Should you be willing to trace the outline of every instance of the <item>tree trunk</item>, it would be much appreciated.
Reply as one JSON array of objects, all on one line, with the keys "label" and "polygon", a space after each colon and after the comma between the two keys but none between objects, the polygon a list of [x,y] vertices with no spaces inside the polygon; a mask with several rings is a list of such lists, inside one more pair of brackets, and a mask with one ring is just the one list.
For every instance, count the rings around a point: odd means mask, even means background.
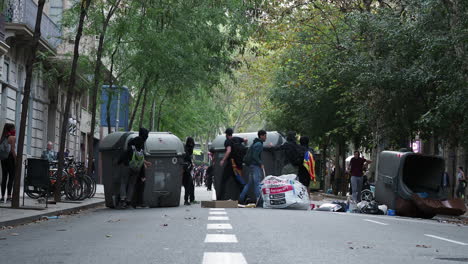
[{"label": "tree trunk", "polygon": [[335,163],[335,181],[334,185],[335,185],[334,193],[337,195],[342,195],[342,196],[346,195],[347,186],[348,184],[348,180],[346,177],[345,170],[346,172],[345,161],[346,157],[345,156],[345,142],[341,139],[339,139],[336,144]]},{"label": "tree trunk", "polygon": [[143,102],[140,115],[139,128],[143,127],[144,116],[146,108],[147,96],[149,88],[146,88],[145,91],[144,95]]},{"label": "tree trunk", "polygon": [[67,102],[63,115],[62,119],[60,139],[58,158],[59,161],[57,175],[56,187],[54,191],[54,201],[59,202],[61,198],[60,195],[61,178],[64,165],[64,154],[66,139],[68,128],[68,120],[70,111],[71,103],[73,99],[74,88],[76,80],[76,73],[78,64],[79,52],[79,46],[82,34],[84,21],[86,14],[92,0],[87,0],[83,3],[82,1],[79,24],[75,38],[74,54],[72,64],[71,71],[69,79],[67,86],[67,96],[66,94]]},{"label": "tree trunk", "polygon": [[150,123],[149,126],[150,131],[154,131],[155,116],[156,100],[156,93],[155,96],[153,98],[151,109]]},{"label": "tree trunk", "polygon": [[322,173],[323,181],[323,185],[322,187],[325,193],[329,189],[330,183],[330,178],[329,174],[325,173],[327,172],[327,156],[328,146],[327,144],[323,144],[322,147],[322,155],[321,166],[320,170]]},{"label": "tree trunk", "polygon": [[[109,87],[108,98],[106,106],[106,118],[108,129],[108,134],[111,134],[112,132],[110,112],[110,107],[112,102],[113,88],[113,80],[114,80],[113,76],[114,58],[120,44],[120,37],[118,41],[118,42],[111,56],[111,63],[109,77]],[[121,97],[120,96],[120,92],[118,90],[117,92],[117,98]],[[119,119],[118,115],[117,117],[116,115],[116,119]]]},{"label": "tree trunk", "polygon": [[[45,1],[46,0],[39,0],[38,5],[35,27],[33,37],[31,53],[29,55],[26,66],[26,78],[24,88],[24,93],[23,98],[19,134],[18,139],[16,163],[12,204],[12,208],[19,208],[20,202],[20,188],[22,172],[23,158],[24,144],[26,129],[26,123],[29,106],[33,70],[36,59],[36,54],[39,46],[39,42],[41,35],[41,23]],[[33,124],[27,124],[30,126]]]},{"label": "tree trunk", "polygon": [[112,87],[113,86],[109,86],[109,87],[107,91],[108,97],[107,96],[106,109],[106,119],[108,134],[111,134],[112,132],[111,122],[110,111],[112,99],[113,94]]},{"label": "tree trunk", "polygon": [[128,128],[129,131],[131,131],[133,126],[134,121],[138,108],[141,98],[143,94],[146,89],[147,84],[148,85],[150,79],[147,75],[147,77],[145,77],[143,84],[139,92],[136,103],[135,103],[130,120]]},{"label": "tree trunk", "polygon": [[92,117],[91,120],[91,131],[88,137],[88,175],[92,175],[92,171],[94,160],[94,135],[96,123],[97,99],[99,87],[100,79],[100,75],[102,64],[102,58],[104,46],[104,39],[110,20],[119,4],[121,0],[117,0],[112,6],[107,14],[106,18],[103,23],[101,32],[100,33],[99,42],[96,57],[96,61],[94,73],[94,82],[92,95],[91,112]]}]

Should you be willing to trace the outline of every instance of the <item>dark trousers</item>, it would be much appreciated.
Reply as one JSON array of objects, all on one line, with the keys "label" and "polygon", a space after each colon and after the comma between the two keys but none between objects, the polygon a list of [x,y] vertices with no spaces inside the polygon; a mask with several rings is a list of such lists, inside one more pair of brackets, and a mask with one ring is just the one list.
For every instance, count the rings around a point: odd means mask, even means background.
[{"label": "dark trousers", "polygon": [[131,204],[134,206],[140,206],[144,204],[144,196],[145,182],[143,182],[140,178],[136,181],[135,185],[135,189],[133,195],[133,196],[131,199]]},{"label": "dark trousers", "polygon": [[246,183],[245,182],[244,183],[242,178],[237,178],[234,173],[232,165],[230,161],[228,161],[224,167],[222,177],[220,183],[220,188],[219,193],[218,191],[220,197],[217,197],[218,200],[225,200],[227,199],[225,191],[226,191],[226,185],[228,182],[230,178],[234,178],[235,181],[239,189],[239,194],[241,193]]},{"label": "dark trousers", "polygon": [[195,200],[194,191],[194,186],[193,179],[190,173],[186,172],[184,172],[183,177],[183,184],[185,192],[184,197],[184,201],[187,202],[188,202],[190,198],[190,202],[192,202]]},{"label": "dark trousers", "polygon": [[5,191],[8,190],[7,195],[11,197],[12,191],[12,189],[15,176],[15,160],[12,154],[10,154],[8,158],[4,160],[1,161],[2,169],[1,194],[3,198],[5,195]]}]

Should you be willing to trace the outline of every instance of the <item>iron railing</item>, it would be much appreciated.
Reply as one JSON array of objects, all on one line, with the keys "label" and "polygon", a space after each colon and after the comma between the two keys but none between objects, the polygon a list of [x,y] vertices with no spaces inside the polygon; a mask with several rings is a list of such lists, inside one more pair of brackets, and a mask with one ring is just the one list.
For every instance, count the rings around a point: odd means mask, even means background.
[{"label": "iron railing", "polygon": [[[7,22],[14,23],[24,24],[28,26],[32,31],[34,31],[38,6],[33,0],[10,0],[6,3],[4,11],[5,19]],[[41,36],[48,44],[54,48],[57,48],[61,41],[62,32],[59,26],[53,22],[54,21],[45,14],[43,14],[41,24]]]}]

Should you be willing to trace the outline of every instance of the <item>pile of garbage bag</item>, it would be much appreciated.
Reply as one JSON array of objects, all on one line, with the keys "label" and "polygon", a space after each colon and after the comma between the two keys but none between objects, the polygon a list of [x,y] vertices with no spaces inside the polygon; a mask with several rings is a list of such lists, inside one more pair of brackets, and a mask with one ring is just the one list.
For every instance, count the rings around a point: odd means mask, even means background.
[{"label": "pile of garbage bag", "polygon": [[261,183],[261,191],[263,202],[263,208],[276,209],[291,209],[308,210],[310,206],[310,200],[306,187],[296,180],[296,175],[292,174],[277,176],[267,176]]}]

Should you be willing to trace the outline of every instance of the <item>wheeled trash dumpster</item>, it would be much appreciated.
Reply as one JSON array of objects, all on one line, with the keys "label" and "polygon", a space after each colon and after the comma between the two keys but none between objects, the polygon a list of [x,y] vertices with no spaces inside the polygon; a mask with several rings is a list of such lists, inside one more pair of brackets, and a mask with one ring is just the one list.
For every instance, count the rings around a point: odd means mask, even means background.
[{"label": "wheeled trash dumpster", "polygon": [[[151,162],[151,166],[145,169],[146,179],[144,194],[144,202],[151,207],[172,207],[179,206],[182,181],[182,156],[184,153],[183,145],[180,139],[171,133],[161,132],[150,132],[145,145],[145,152],[146,160]],[[101,172],[103,177],[106,207],[113,207],[113,198],[118,199],[122,175],[129,172],[128,167],[122,164],[116,165],[122,153],[127,150],[128,141],[134,137],[138,136],[138,132],[116,132],[107,136],[100,142],[99,149],[101,154],[102,166]]]},{"label": "wheeled trash dumpster", "polygon": [[[222,181],[224,168],[220,165],[220,161],[224,157],[225,151],[224,143],[226,139],[225,135],[218,135],[212,142],[210,151],[214,153],[214,158],[215,162],[214,167],[215,189],[216,189],[217,200],[238,200],[240,193],[239,187],[234,178],[229,178]],[[278,132],[274,131],[268,131],[266,142],[263,143],[264,149],[263,148],[262,158],[265,168],[266,175],[272,175],[277,176],[281,175],[281,170],[284,165],[284,151],[279,150],[277,147],[281,145],[285,142],[285,138]],[[257,136],[257,132],[253,132],[249,133],[245,133],[233,134],[233,137],[247,138],[248,142],[245,145],[247,148],[251,146],[254,140]],[[247,183],[249,174],[248,166],[243,166],[243,178]],[[225,184],[224,188],[225,192],[223,197],[220,192],[221,188],[221,184]],[[248,197],[253,197],[253,190],[250,190]]]},{"label": "wheeled trash dumpster", "polygon": [[377,179],[375,187],[375,197],[378,202],[387,205],[389,209],[395,210],[397,215],[415,217],[431,218],[437,214],[460,215],[466,211],[465,205],[457,199],[447,200],[447,194],[441,185],[443,176],[445,169],[445,162],[443,158],[410,152],[382,151],[379,156],[377,172]]}]

